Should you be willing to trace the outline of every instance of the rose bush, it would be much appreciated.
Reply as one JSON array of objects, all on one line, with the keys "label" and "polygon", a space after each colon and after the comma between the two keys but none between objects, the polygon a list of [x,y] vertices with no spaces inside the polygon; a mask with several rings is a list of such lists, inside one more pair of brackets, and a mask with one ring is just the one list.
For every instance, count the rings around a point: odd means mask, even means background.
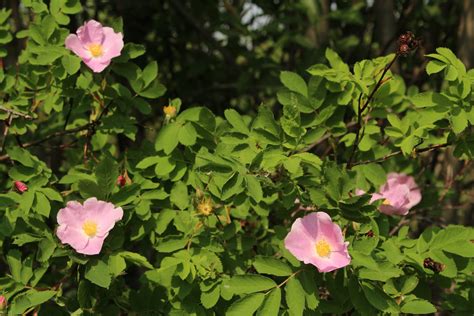
[{"label": "rose bush", "polygon": [[[81,11],[80,1],[25,1],[23,5],[35,14],[29,28],[16,33],[16,39],[27,41],[15,66],[0,70],[1,119],[4,123],[0,160],[1,309],[10,315],[35,312],[41,315],[148,315],[295,315],[344,314],[364,315],[391,314],[424,314],[450,310],[462,315],[473,314],[474,229],[456,225],[425,225],[411,231],[417,215],[437,207],[441,194],[435,174],[424,167],[424,159],[434,151],[452,149],[457,160],[472,160],[474,114],[472,87],[474,77],[449,49],[441,48],[428,56],[427,74],[444,78],[441,90],[420,92],[388,69],[417,46],[409,33],[404,36],[396,53],[348,66],[334,51],[326,49],[327,63],[313,65],[305,76],[282,70],[278,110],[261,105],[256,116],[241,115],[234,109],[226,109],[222,118],[204,107],[182,107],[179,98],[166,99],[156,60],[140,68],[133,60],[146,53],[142,46],[128,42],[119,22],[112,27],[88,20],[74,35],[67,27],[71,16]],[[3,9],[0,13],[0,45],[13,40],[8,23],[10,12]],[[330,142],[329,150],[320,151],[319,144]],[[356,190],[375,193],[358,195]]]}]

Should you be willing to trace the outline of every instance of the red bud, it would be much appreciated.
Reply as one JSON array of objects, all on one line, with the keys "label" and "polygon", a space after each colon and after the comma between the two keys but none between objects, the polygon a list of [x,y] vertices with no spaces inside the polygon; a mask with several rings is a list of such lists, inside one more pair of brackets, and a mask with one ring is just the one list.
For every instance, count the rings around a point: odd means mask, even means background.
[{"label": "red bud", "polygon": [[117,182],[116,182],[118,186],[122,187],[125,186],[126,182],[126,178],[122,175],[119,175],[117,179]]},{"label": "red bud", "polygon": [[21,193],[22,193],[28,190],[28,188],[26,184],[20,181],[14,181],[14,186],[17,191]]}]

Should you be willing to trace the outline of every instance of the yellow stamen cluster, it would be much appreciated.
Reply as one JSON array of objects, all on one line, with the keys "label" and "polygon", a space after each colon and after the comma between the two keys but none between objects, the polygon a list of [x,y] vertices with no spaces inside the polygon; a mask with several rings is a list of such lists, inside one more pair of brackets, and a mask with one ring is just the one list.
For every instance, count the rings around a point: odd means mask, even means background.
[{"label": "yellow stamen cluster", "polygon": [[210,198],[206,199],[204,199],[198,204],[197,209],[199,213],[203,215],[208,216],[213,212],[213,206],[212,202]]},{"label": "yellow stamen cluster", "polygon": [[82,228],[84,232],[87,236],[91,238],[95,236],[97,232],[97,225],[94,221],[88,220],[86,220],[83,224]]},{"label": "yellow stamen cluster", "polygon": [[391,205],[391,204],[390,200],[386,199],[381,203],[384,205]]},{"label": "yellow stamen cluster", "polygon": [[326,240],[322,239],[316,243],[316,250],[317,254],[321,257],[329,257],[329,256],[331,252],[331,248],[329,244]]},{"label": "yellow stamen cluster", "polygon": [[168,118],[171,118],[176,116],[176,114],[177,110],[175,106],[169,105],[170,106],[165,106],[163,107],[163,111]]},{"label": "yellow stamen cluster", "polygon": [[102,56],[103,52],[103,48],[101,44],[90,44],[88,47],[88,48],[90,52],[93,57],[98,57]]}]

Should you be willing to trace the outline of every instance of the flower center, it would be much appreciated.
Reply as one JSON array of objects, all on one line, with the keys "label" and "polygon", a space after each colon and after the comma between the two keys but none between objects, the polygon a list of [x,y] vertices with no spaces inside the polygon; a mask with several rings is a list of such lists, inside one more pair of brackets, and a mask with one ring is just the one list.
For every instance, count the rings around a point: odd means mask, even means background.
[{"label": "flower center", "polygon": [[331,252],[331,248],[329,244],[326,240],[322,239],[323,240],[318,241],[316,245],[316,250],[317,254],[321,257],[329,257],[329,256]]},{"label": "flower center", "polygon": [[95,236],[97,232],[97,225],[94,221],[88,220],[86,220],[83,225],[82,228],[85,234],[91,238]]},{"label": "flower center", "polygon": [[198,206],[198,211],[202,214],[207,216],[211,214],[213,210],[213,206],[211,200],[209,199],[201,202]]},{"label": "flower center", "polygon": [[163,112],[164,112],[166,116],[170,117],[174,117],[175,116],[177,111],[176,107],[175,107],[171,105],[167,106],[164,106],[163,108]]},{"label": "flower center", "polygon": [[93,57],[100,57],[103,53],[103,48],[101,44],[90,44],[88,47],[89,50]]},{"label": "flower center", "polygon": [[390,200],[386,199],[381,203],[384,205],[391,205],[391,204]]}]

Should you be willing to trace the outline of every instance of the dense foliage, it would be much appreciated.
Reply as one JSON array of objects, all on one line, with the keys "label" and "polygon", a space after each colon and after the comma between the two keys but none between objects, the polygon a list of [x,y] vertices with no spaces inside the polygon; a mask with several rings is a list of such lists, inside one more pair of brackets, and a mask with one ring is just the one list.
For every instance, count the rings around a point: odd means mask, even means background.
[{"label": "dense foliage", "polygon": [[[444,209],[439,209],[447,194],[453,194],[436,172],[437,153],[452,149],[454,160],[467,168],[474,154],[473,70],[468,70],[449,48],[440,47],[427,56],[426,73],[442,83],[439,89],[420,90],[389,69],[396,62],[402,64],[419,43],[399,41],[397,51],[386,56],[358,61],[349,67],[333,49],[325,49],[325,61],[309,67],[306,73],[279,71],[280,86],[275,94],[278,108],[262,103],[254,115],[242,114],[230,107],[217,116],[206,106],[185,107],[177,96],[166,94],[156,60],[139,67],[135,60],[146,55],[145,48],[126,39],[122,52],[103,72],[95,73],[64,45],[72,16],[81,12],[82,6],[78,0],[58,1],[24,0],[21,4],[32,14],[29,27],[11,34],[10,10],[0,10],[0,46],[17,40],[26,42],[16,62],[0,69],[0,118],[3,122],[0,159],[0,291],[7,303],[0,302],[10,316],[34,311],[41,315],[144,315],[148,314],[185,315],[309,315],[350,313],[356,315],[399,314],[426,314],[444,310],[461,316],[474,314],[474,229],[458,225],[445,225],[436,220]],[[338,224],[349,244],[350,265],[332,272],[320,273],[315,266],[299,262],[283,244],[296,218],[323,210]],[[111,229],[98,255],[84,255],[59,240],[57,214],[70,201],[82,202],[93,197],[123,208],[123,217]],[[379,211],[384,201],[370,202],[372,192],[378,192],[391,172],[411,174],[420,188],[423,200],[404,216],[390,216]],[[116,32],[123,32],[121,22],[112,25]],[[7,50],[1,46],[0,58],[8,58]],[[464,181],[462,172],[452,181]],[[160,97],[170,98],[164,105]]]}]

